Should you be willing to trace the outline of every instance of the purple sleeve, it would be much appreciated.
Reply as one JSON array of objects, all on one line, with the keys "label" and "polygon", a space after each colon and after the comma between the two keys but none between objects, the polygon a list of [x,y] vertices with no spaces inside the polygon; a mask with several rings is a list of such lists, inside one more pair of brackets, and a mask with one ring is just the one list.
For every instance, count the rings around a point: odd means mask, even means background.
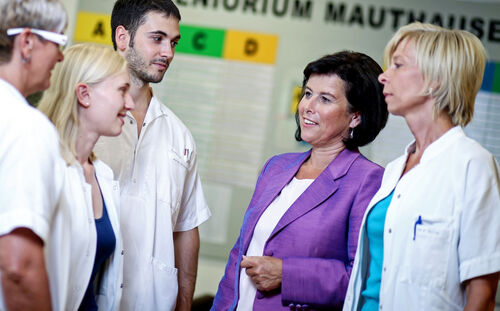
[{"label": "purple sleeve", "polygon": [[[233,304],[234,300],[238,297],[237,291],[239,287],[236,282],[240,281],[236,277],[239,272],[239,267],[241,259],[239,254],[242,241],[241,240],[244,232],[241,229],[240,235],[235,244],[230,252],[224,275],[219,285],[211,310],[214,311],[229,310]],[[258,178],[256,185],[256,189],[259,187],[262,176],[264,175],[268,166],[272,159],[271,157],[265,164]],[[257,199],[256,194],[258,191],[255,190],[243,221],[242,229],[243,229],[245,223],[245,219],[249,211]],[[235,302],[233,307],[235,307],[237,302]]]},{"label": "purple sleeve", "polygon": [[352,205],[350,209],[348,224],[347,228],[348,232],[347,239],[347,262],[335,259],[303,257],[299,258],[295,257],[288,257],[283,259],[282,274],[282,301],[283,305],[287,305],[291,303],[300,303],[309,305],[311,307],[342,307],[347,289],[357,247],[359,232],[364,213],[370,201],[379,188],[383,173],[383,169],[377,168],[366,174],[364,179],[360,184]]},{"label": "purple sleeve", "polygon": [[227,264],[225,269],[225,273],[219,285],[211,310],[216,311],[224,310],[228,310],[233,303],[233,301],[237,296],[235,291],[237,287],[235,283],[235,272],[240,270],[235,268],[239,263],[238,256],[240,247],[240,241],[241,237],[238,238],[234,246],[230,252]]}]

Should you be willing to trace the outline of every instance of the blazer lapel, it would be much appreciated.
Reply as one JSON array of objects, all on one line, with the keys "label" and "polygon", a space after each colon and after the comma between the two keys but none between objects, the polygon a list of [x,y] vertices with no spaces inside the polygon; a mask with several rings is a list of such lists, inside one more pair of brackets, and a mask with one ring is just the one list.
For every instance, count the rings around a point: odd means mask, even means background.
[{"label": "blazer lapel", "polygon": [[314,181],[290,207],[285,213],[276,226],[268,240],[272,239],[279,232],[290,223],[318,206],[333,195],[337,191],[339,184],[338,179],[345,175],[356,158],[360,156],[359,152],[344,149]]},{"label": "blazer lapel", "polygon": [[242,227],[243,237],[241,250],[245,253],[247,249],[256,225],[262,214],[272,202],[280,193],[283,188],[291,181],[303,163],[310,155],[310,150],[300,155],[298,159],[287,168],[287,163],[282,163],[283,170],[277,174],[273,174],[260,181],[262,183],[259,188],[261,193],[253,205],[248,208],[250,208],[248,213],[244,220]]}]

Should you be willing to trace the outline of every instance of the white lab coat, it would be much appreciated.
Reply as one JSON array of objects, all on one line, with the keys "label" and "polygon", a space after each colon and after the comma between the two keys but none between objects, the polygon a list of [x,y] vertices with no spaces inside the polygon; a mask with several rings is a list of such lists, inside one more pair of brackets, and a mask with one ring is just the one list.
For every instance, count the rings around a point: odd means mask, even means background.
[{"label": "white lab coat", "polygon": [[121,135],[117,137],[101,137],[94,150],[99,157],[112,168],[120,182],[122,203],[120,220],[122,228],[125,252],[124,259],[124,284],[121,310],[174,310],[176,302],[178,288],[174,254],[173,231],[187,231],[197,227],[209,218],[210,212],[205,201],[197,168],[197,155],[194,141],[188,129],[169,109],[153,97],[146,114],[140,137],[138,137],[136,120],[128,112]]},{"label": "white lab coat", "polygon": [[465,289],[461,284],[468,279],[500,271],[500,178],[496,162],[492,155],[476,142],[465,136],[461,127],[454,127],[426,148],[418,165],[408,172],[400,179],[405,165],[410,145],[405,155],[390,163],[385,171],[381,187],[370,203],[361,226],[358,247],[343,311],[360,310],[361,292],[368,273],[369,254],[365,222],[371,208],[394,190],[393,197],[387,212],[384,228],[384,250],[380,297],[380,310],[463,310],[465,303]]},{"label": "white lab coat", "polygon": [[[91,187],[85,180],[83,168],[77,163],[67,167],[66,180],[61,198],[61,208],[66,209],[69,218],[66,223],[71,229],[66,239],[67,246],[70,250],[69,254],[63,254],[69,259],[69,267],[67,300],[65,310],[77,310],[81,303],[88,286],[94,263],[96,251],[97,237],[95,221],[93,212]],[[121,295],[123,252],[119,223],[118,205],[119,201],[119,189],[118,182],[113,180],[113,172],[102,162],[98,160],[93,163],[96,175],[106,206],[108,214],[116,239],[116,244],[114,252],[101,268],[102,274],[97,291],[96,298],[100,311],[111,310],[118,310]]]},{"label": "white lab coat", "polygon": [[[60,155],[57,132],[51,122],[39,111],[30,106],[18,90],[4,80],[0,79],[0,226],[0,235],[5,235],[17,228],[27,228],[34,232],[45,244],[44,251],[47,270],[55,270],[62,265],[57,255],[59,248],[47,246],[52,242],[64,238],[65,234],[63,225],[56,220],[63,218],[57,208],[57,204],[64,181],[65,165],[64,161]],[[65,278],[63,269],[61,273],[49,274],[49,279],[53,310],[61,310],[65,303]],[[0,283],[0,310],[5,310],[3,295]]]}]

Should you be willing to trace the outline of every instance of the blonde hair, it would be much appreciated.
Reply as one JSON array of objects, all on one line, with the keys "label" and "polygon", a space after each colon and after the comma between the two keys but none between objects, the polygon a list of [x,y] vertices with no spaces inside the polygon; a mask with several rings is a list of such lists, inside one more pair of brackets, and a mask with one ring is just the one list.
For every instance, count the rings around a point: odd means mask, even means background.
[{"label": "blonde hair", "polygon": [[[127,70],[127,63],[125,59],[111,48],[100,45],[87,43],[75,45],[66,50],[64,54],[64,61],[56,65],[51,80],[51,85],[49,89],[45,91],[38,107],[54,124],[60,136],[61,150],[62,155],[68,164],[74,163],[76,158],[76,142],[79,123],[78,108],[78,100],[76,94],[76,85],[79,83],[85,83],[90,85],[99,83],[109,77]],[[90,158],[91,162],[95,160],[95,155],[91,153]]]},{"label": "blonde hair", "polygon": [[386,68],[390,63],[391,59],[399,44],[404,40],[414,42],[417,65],[422,73],[424,80],[424,87],[421,95],[429,95],[436,100],[433,113],[434,118],[442,112],[447,113],[454,125],[466,126],[471,120],[474,112],[474,101],[482,82],[486,61],[486,51],[478,38],[469,32],[461,30],[450,30],[435,25],[416,22],[400,28],[390,40],[386,46],[384,53],[384,61]]},{"label": "blonde hair", "polygon": [[67,14],[63,5],[59,0],[0,0],[0,63],[9,62],[11,58],[14,36],[7,36],[7,29],[12,28],[26,27],[57,32],[61,32],[67,27]]}]

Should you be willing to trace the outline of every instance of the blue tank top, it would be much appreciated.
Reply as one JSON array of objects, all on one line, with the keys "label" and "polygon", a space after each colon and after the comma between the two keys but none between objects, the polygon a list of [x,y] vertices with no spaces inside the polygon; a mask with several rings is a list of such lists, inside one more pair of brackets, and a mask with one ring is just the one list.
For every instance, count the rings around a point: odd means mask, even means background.
[{"label": "blue tank top", "polygon": [[369,264],[369,272],[364,289],[361,294],[364,299],[364,303],[362,307],[362,311],[379,311],[379,298],[383,260],[383,237],[385,220],[387,211],[393,196],[393,191],[387,197],[377,203],[370,211],[367,217],[366,224],[366,231],[368,239],[368,245],[370,257]]},{"label": "blue tank top", "polygon": [[89,284],[88,286],[81,304],[78,310],[98,310],[98,308],[94,292],[94,280],[103,262],[111,256],[114,251],[116,243],[115,235],[110,221],[108,215],[105,203],[103,198],[103,213],[101,218],[95,220],[97,235],[97,243],[95,260]]}]

